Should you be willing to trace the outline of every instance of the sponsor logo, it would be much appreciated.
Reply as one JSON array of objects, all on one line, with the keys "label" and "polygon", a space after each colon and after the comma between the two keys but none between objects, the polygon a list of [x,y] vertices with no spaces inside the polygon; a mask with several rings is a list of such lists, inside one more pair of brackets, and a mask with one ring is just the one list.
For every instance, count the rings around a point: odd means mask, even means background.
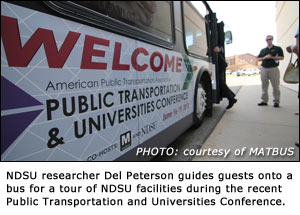
[{"label": "sponsor logo", "polygon": [[158,125],[157,126],[157,121],[154,122],[150,124],[146,125],[140,129],[137,133],[133,135],[133,139],[134,138],[142,137],[149,134],[157,129]]},{"label": "sponsor logo", "polygon": [[131,131],[129,131],[121,135],[120,136],[120,151],[122,151],[126,149],[131,146],[132,139],[131,138]]}]

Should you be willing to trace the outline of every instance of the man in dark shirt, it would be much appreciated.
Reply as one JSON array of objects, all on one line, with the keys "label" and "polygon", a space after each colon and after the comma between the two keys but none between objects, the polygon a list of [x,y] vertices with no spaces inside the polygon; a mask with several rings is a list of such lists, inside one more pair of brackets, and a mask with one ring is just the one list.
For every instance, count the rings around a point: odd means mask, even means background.
[{"label": "man in dark shirt", "polygon": [[280,72],[278,68],[279,64],[279,60],[283,60],[284,59],[283,50],[278,46],[274,46],[273,43],[273,36],[269,35],[266,37],[267,47],[261,50],[260,53],[257,58],[260,61],[262,61],[262,69],[261,73],[262,89],[262,102],[257,105],[262,106],[267,106],[269,98],[268,93],[269,80],[270,80],[273,88],[274,103],[274,107],[278,108],[279,107],[280,99]]}]

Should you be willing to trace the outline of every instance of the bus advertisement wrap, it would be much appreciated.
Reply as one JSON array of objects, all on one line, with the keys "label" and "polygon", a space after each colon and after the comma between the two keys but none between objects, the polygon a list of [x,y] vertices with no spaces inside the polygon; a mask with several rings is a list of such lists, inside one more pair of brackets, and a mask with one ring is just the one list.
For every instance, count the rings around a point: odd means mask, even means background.
[{"label": "bus advertisement wrap", "polygon": [[193,66],[201,67],[194,59],[173,51],[168,50],[99,29],[94,28],[78,23],[7,3],[1,2],[1,105],[1,160],[37,160],[41,161],[52,160],[82,161],[87,160],[113,160],[136,147],[183,118],[193,113],[194,93],[197,71],[193,71]]}]

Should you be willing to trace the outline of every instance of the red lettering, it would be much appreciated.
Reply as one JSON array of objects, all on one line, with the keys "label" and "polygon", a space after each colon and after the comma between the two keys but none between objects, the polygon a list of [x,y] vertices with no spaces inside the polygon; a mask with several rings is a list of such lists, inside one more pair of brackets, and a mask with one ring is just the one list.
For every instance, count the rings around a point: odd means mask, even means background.
[{"label": "red lettering", "polygon": [[100,38],[95,37],[87,35],[85,37],[85,41],[83,51],[81,66],[81,69],[95,69],[106,70],[107,66],[107,63],[96,62],[92,62],[92,58],[93,56],[100,57],[105,57],[105,51],[93,49],[94,44],[105,46],[109,47],[109,40],[107,40]]},{"label": "red lettering", "polygon": [[147,50],[143,48],[139,48],[135,49],[132,55],[131,59],[131,63],[133,67],[136,71],[143,71],[147,69],[148,65],[144,64],[142,65],[138,65],[137,60],[138,55],[141,53],[145,55],[146,56],[150,55],[149,54]]},{"label": "red lettering", "polygon": [[27,67],[30,62],[43,43],[45,52],[49,67],[50,68],[62,68],[80,36],[80,33],[73,32],[69,32],[66,38],[61,46],[60,50],[58,51],[53,33],[52,31],[46,29],[38,28],[34,33],[27,41],[22,48],[21,42],[20,35],[18,27],[17,19],[4,16],[1,16],[1,35],[6,56],[9,66],[14,67]]},{"label": "red lettering", "polygon": [[182,61],[182,58],[178,57],[176,59],[176,72],[182,72],[181,68],[178,67],[181,67],[182,63],[181,65]]},{"label": "red lettering", "polygon": [[[10,67],[27,67],[27,66],[43,44],[49,68],[62,68],[66,62],[81,34],[71,31],[68,33],[59,50],[58,50],[53,31],[45,29],[39,28],[34,32],[24,45],[23,48],[18,27],[17,19],[5,16],[1,16],[1,35],[3,43],[3,47],[6,54],[7,62]],[[94,45],[109,47],[111,41],[104,39],[87,35],[85,37],[80,68],[83,69],[88,69],[107,70],[107,62],[93,62],[93,57],[105,57],[105,51],[103,50],[94,49]],[[150,60],[150,67],[155,72],[161,71],[164,64],[164,72],[170,71],[182,72],[182,57],[176,57],[176,69],[175,66],[175,56],[170,57],[167,53],[164,57],[160,52],[157,51],[152,53]],[[130,71],[130,64],[121,64],[121,55],[122,43],[119,42],[115,42],[114,53],[112,61],[112,70],[123,70]],[[149,56],[149,52],[144,48],[136,48],[131,55],[131,63],[133,68],[138,72],[145,71],[149,66],[148,62],[142,65],[138,64],[137,60],[140,55]]]},{"label": "red lettering", "polygon": [[125,70],[129,71],[130,67],[129,65],[124,64],[120,64],[120,62],[121,48],[122,44],[118,42],[115,43],[114,54],[113,61],[112,70]]},{"label": "red lettering", "polygon": [[[161,69],[163,65],[163,58],[162,54],[158,52],[154,52],[151,56],[150,61],[150,65],[151,69],[155,72],[159,72]],[[160,61],[159,67],[158,65],[157,68],[154,64],[154,61],[155,57],[159,57]]]},{"label": "red lettering", "polygon": [[172,65],[172,72],[174,72],[174,66],[175,58],[173,55],[170,62],[169,57],[167,53],[165,56],[165,63],[164,72],[167,72],[167,67],[171,67]]}]

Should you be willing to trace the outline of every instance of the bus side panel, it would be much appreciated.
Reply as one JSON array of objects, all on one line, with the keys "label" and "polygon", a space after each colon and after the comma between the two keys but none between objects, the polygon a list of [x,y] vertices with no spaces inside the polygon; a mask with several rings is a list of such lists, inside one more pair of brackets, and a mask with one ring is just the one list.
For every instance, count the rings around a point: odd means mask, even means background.
[{"label": "bus side panel", "polygon": [[[182,134],[192,126],[193,118],[193,114],[191,114],[186,117],[182,119],[168,128],[164,130],[148,140],[127,153],[117,158],[117,161],[129,161],[127,160],[133,161],[131,160],[138,161],[147,161],[151,160],[154,156],[154,153],[162,153],[163,151],[162,149],[166,149],[170,143],[171,143],[176,140],[177,137]],[[175,153],[176,154],[170,155],[173,156],[177,156],[176,148],[173,148]],[[164,152],[163,155],[167,154]]]},{"label": "bus side panel", "polygon": [[[193,113],[193,98],[196,74],[193,70],[193,59],[181,54],[108,32],[8,3],[1,2],[1,69],[1,160],[30,160],[45,161],[52,160],[83,161],[114,160],[154,137],[189,116]],[[182,127],[183,132],[189,123],[187,122]],[[172,139],[181,134],[175,132]],[[166,144],[162,136],[160,140]]]}]

